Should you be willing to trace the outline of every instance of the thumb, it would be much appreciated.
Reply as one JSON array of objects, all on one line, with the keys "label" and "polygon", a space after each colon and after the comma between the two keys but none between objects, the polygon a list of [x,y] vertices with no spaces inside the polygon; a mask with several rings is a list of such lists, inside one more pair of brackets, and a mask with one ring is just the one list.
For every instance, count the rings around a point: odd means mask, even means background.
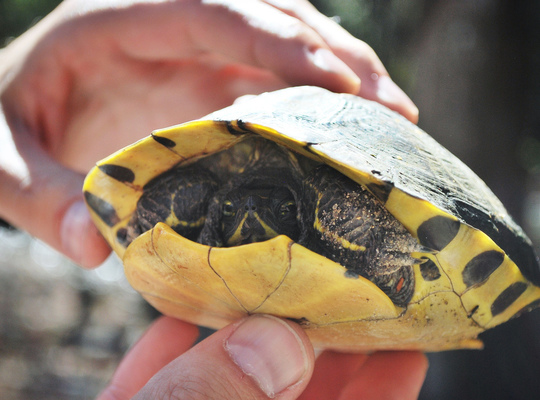
[{"label": "thumb", "polygon": [[184,398],[219,399],[267,399],[279,395],[279,399],[296,399],[307,385],[313,370],[314,358],[313,349],[305,333],[295,323],[264,315],[255,315],[222,329],[170,363],[154,376],[134,398],[139,399],[151,398],[155,399]]},{"label": "thumb", "polygon": [[[17,227],[25,230],[64,254],[82,266],[93,267],[105,260],[110,250],[92,222],[82,197],[83,175],[64,167],[51,158],[38,142],[37,138],[29,133],[22,123],[16,123],[10,130],[0,112],[0,217]],[[15,139],[10,131],[17,132]]]}]

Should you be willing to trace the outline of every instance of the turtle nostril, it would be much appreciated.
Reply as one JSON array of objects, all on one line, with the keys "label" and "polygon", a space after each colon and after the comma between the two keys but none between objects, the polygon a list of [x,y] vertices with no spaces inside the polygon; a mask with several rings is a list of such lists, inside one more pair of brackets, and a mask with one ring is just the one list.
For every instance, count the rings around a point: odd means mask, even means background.
[{"label": "turtle nostril", "polygon": [[246,212],[253,212],[257,210],[257,207],[256,200],[255,196],[249,196],[246,201],[244,208]]}]

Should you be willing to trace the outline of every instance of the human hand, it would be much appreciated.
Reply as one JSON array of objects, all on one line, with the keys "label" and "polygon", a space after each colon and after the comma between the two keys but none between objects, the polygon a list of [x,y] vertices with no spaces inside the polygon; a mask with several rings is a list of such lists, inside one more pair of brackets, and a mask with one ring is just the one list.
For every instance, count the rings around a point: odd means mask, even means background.
[{"label": "human hand", "polygon": [[255,315],[223,328],[192,348],[193,343],[197,336],[197,329],[192,325],[167,317],[159,318],[134,346],[123,360],[108,386],[97,399],[104,400],[183,398],[181,399],[263,399],[275,396],[280,399],[378,399],[417,399],[427,368],[427,358],[419,352],[381,352],[370,355],[324,352],[315,360],[313,349],[304,331],[295,323],[268,316]]},{"label": "human hand", "polygon": [[109,254],[109,249],[92,223],[82,200],[81,188],[84,176],[97,160],[159,128],[193,119],[227,105],[240,95],[253,94],[297,84],[319,85],[335,91],[350,92],[385,104],[415,121],[418,113],[413,104],[391,80],[375,53],[364,43],[352,37],[338,25],[321,15],[305,0],[288,1],[259,0],[171,1],[115,0],[92,2],[81,0],[66,0],[54,11],[0,53],[0,217],[38,237],[85,267],[98,265]]}]

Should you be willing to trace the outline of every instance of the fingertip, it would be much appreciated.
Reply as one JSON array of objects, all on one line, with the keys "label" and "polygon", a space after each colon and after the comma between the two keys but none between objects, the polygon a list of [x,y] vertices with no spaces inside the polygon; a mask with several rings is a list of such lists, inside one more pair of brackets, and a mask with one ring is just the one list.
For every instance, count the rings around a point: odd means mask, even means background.
[{"label": "fingertip", "polygon": [[379,75],[376,73],[372,73],[369,80],[364,80],[363,85],[359,93],[360,96],[378,102],[399,113],[412,122],[416,124],[418,122],[419,110],[413,102],[403,90],[387,75]]},{"label": "fingertip", "polygon": [[[426,376],[429,365],[428,358],[424,353],[417,351],[400,351],[394,353],[393,361],[399,365],[396,369],[396,381],[400,388],[404,398],[416,399],[419,394]],[[389,357],[393,357],[391,353]]]},{"label": "fingertip", "polygon": [[411,108],[408,111],[403,113],[406,118],[414,124],[418,124],[419,118],[419,109],[415,106]]},{"label": "fingertip", "polygon": [[257,315],[246,319],[239,324],[226,341],[225,348],[232,360],[246,375],[250,376],[264,393],[270,398],[288,389],[307,383],[313,371],[314,361],[313,349],[306,335],[294,324],[272,316],[262,315]]},{"label": "fingertip", "polygon": [[382,104],[388,104],[399,112],[400,112],[413,123],[417,122],[419,113],[418,109],[412,101],[400,87],[388,76],[382,76],[377,79],[377,87],[376,94]]},{"label": "fingertip", "polygon": [[[163,348],[167,350],[173,349],[179,355],[186,351],[195,341],[199,334],[199,330],[197,326],[175,318],[167,316],[159,316],[151,325],[147,331],[136,345],[144,349],[144,344],[152,344],[152,346],[145,346],[155,350]],[[148,354],[154,358],[156,354]]]},{"label": "fingertip", "polygon": [[95,226],[84,202],[82,199],[73,202],[67,209],[62,219],[60,226],[60,236],[63,253],[75,262],[85,268],[93,268],[98,266],[106,260],[110,253],[110,248]]},{"label": "fingertip", "polygon": [[415,371],[417,371],[418,378],[423,382],[429,368],[429,360],[427,356],[423,353],[419,351],[409,352],[409,359],[412,364]]},{"label": "fingertip", "polygon": [[307,58],[312,65],[321,75],[321,81],[320,85],[336,92],[349,93],[355,94],[359,92],[361,83],[360,79],[349,66],[334,54],[331,50],[324,48],[319,48],[308,51]]}]

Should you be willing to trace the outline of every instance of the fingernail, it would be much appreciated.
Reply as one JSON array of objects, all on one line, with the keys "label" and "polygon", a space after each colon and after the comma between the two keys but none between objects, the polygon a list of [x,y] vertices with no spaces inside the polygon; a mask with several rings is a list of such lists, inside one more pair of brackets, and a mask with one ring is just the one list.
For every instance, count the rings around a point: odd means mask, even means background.
[{"label": "fingernail", "polygon": [[74,261],[78,263],[82,263],[83,248],[84,244],[83,239],[89,227],[89,223],[88,212],[84,203],[82,200],[73,203],[67,210],[61,223],[60,232],[64,253]]},{"label": "fingernail", "polygon": [[376,94],[380,101],[384,103],[402,104],[408,109],[410,113],[418,115],[418,109],[412,101],[398,85],[388,76],[381,76],[377,78],[377,90]]},{"label": "fingernail", "polygon": [[314,65],[319,68],[325,71],[332,72],[341,75],[345,77],[349,80],[351,84],[357,86],[358,89],[360,85],[360,78],[353,72],[351,68],[340,59],[331,51],[324,48],[320,48],[312,52],[311,51],[308,55]]},{"label": "fingernail", "polygon": [[268,397],[272,398],[278,393],[298,383],[306,373],[308,369],[308,358],[306,350],[301,340],[293,329],[284,321],[274,317],[261,315],[250,317],[239,325],[225,343],[225,348],[234,362],[240,367],[245,374],[251,377]]}]

